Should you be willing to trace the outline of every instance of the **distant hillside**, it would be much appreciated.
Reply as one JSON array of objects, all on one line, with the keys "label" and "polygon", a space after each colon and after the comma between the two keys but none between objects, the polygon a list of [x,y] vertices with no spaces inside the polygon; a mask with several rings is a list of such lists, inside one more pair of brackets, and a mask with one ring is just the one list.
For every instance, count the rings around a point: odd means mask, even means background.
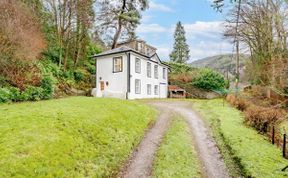
[{"label": "distant hillside", "polygon": [[[193,62],[190,64],[194,67],[200,68],[205,67],[211,68],[221,73],[225,74],[226,77],[228,71],[228,75],[231,77],[235,76],[236,63],[235,56],[232,59],[232,54],[226,54],[224,55],[218,55],[205,58]],[[242,54],[240,56],[240,71],[243,71],[245,64],[249,57],[248,55]]]}]

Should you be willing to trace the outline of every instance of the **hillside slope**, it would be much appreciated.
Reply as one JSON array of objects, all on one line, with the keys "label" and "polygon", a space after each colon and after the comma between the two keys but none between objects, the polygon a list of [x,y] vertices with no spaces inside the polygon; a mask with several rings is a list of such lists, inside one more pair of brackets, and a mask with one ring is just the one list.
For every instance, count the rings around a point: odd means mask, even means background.
[{"label": "hillside slope", "polygon": [[[235,56],[232,57],[232,54],[226,54],[224,55],[218,55],[205,58],[195,61],[194,61],[190,64],[194,67],[200,68],[205,67],[211,68],[215,70],[224,74],[227,76],[227,70],[230,77],[231,76],[235,76],[236,63]],[[244,68],[246,62],[249,58],[249,56],[244,54],[241,54],[240,57],[240,70],[241,72]]]}]

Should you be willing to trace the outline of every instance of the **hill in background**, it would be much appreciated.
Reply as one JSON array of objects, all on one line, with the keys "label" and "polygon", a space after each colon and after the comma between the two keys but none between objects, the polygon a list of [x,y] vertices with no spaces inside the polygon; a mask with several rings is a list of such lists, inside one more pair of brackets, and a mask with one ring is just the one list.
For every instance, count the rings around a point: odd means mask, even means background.
[{"label": "hill in background", "polygon": [[[230,79],[234,78],[236,73],[236,65],[235,54],[234,56],[231,54],[227,54],[223,55],[219,55],[208,57],[198,60],[192,62],[191,64],[193,67],[202,68],[206,67],[217,71],[223,74]],[[240,57],[240,73],[242,76],[245,66],[246,62],[249,58],[249,55],[241,54]]]}]

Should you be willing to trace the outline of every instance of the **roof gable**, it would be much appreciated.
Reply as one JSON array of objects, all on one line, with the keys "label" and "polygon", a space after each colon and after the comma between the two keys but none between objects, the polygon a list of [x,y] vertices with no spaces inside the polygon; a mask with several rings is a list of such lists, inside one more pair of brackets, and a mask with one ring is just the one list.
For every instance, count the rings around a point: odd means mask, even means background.
[{"label": "roof gable", "polygon": [[158,63],[162,63],[158,55],[156,54],[158,53],[154,53],[150,58],[150,60],[151,60]]}]

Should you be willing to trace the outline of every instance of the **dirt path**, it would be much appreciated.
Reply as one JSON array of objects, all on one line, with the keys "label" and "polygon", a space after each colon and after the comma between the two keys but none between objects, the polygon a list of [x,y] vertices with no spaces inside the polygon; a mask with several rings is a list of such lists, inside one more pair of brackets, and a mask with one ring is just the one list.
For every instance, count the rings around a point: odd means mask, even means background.
[{"label": "dirt path", "polygon": [[168,111],[169,112],[164,112],[161,108],[157,108],[160,110],[160,114],[154,126],[148,131],[136,150],[133,153],[130,159],[127,163],[122,169],[117,177],[132,178],[145,178],[150,177],[155,154],[168,127],[170,122],[172,113]]},{"label": "dirt path", "polygon": [[175,102],[157,102],[158,107],[166,108],[166,110],[172,111],[176,112],[184,117],[189,125],[194,138],[195,146],[197,150],[198,154],[203,166],[202,170],[205,177],[212,178],[228,178],[229,174],[222,157],[217,146],[216,145],[215,141],[211,135],[210,130],[208,129],[203,121],[192,109],[189,102],[173,101]]},{"label": "dirt path", "polygon": [[118,177],[131,178],[143,178],[150,177],[153,163],[156,152],[167,129],[169,124],[174,112],[175,113],[179,114],[185,118],[190,127],[192,134],[194,138],[194,143],[200,159],[202,163],[202,171],[204,176],[210,178],[228,178],[229,174],[219,151],[214,140],[202,119],[192,110],[189,102],[173,101],[174,102],[158,101],[154,101],[150,103],[156,107],[160,110],[160,114],[158,119],[155,124],[147,133],[136,150],[135,150],[127,164],[123,168]]}]

